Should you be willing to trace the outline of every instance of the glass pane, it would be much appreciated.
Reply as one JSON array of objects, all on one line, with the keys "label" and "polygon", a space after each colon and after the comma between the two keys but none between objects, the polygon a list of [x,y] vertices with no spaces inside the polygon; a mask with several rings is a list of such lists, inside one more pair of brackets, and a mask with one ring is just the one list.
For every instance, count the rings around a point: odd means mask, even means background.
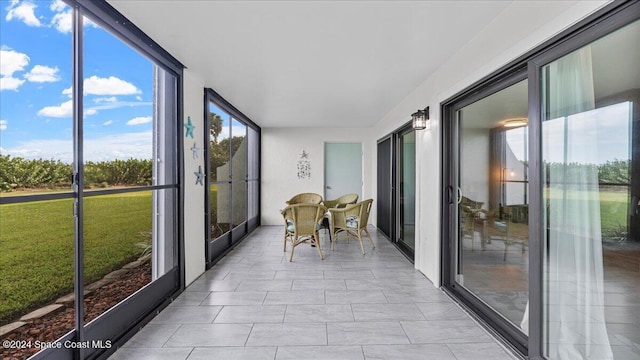
[{"label": "glass pane", "polygon": [[248,151],[247,155],[248,169],[248,180],[254,180],[259,179],[260,165],[259,160],[260,162],[260,145],[259,132],[248,126],[248,135],[247,133],[248,141]]},{"label": "glass pane", "polygon": [[126,193],[88,197],[84,198],[84,279],[85,289],[92,292],[85,297],[85,323],[89,322],[151,281],[151,263],[153,234],[152,230],[153,212],[153,191],[141,191]]},{"label": "glass pane", "polygon": [[223,181],[229,180],[231,176],[229,166],[230,155],[229,140],[231,121],[231,116],[212,103],[210,103],[209,108],[209,162],[210,182]]},{"label": "glass pane", "polygon": [[640,202],[640,80],[637,69],[640,58],[640,22],[636,22],[542,67],[542,138],[544,181],[544,293],[543,302],[545,355],[550,359],[640,359],[640,303],[637,298],[640,291]]},{"label": "glass pane", "polygon": [[[71,180],[73,156],[72,139],[72,118],[73,102],[70,97],[72,82],[72,46],[70,28],[62,28],[60,24],[55,22],[57,16],[70,15],[71,8],[62,2],[54,8],[33,6],[31,18],[19,15],[24,11],[29,12],[28,6],[15,2],[2,2],[0,13],[0,61],[1,65],[0,73],[0,197],[71,191]],[[53,21],[53,27],[43,26],[45,22]],[[40,18],[33,15],[36,10]]]},{"label": "glass pane", "polygon": [[504,126],[516,118],[526,118],[528,109],[527,96],[527,81],[524,80],[465,107],[458,111],[459,133],[459,188],[460,192],[458,212],[457,274],[456,281],[517,328],[527,331],[528,273],[528,207],[526,195],[528,164],[526,154],[528,143],[526,125],[516,129]]},{"label": "glass pane", "polygon": [[232,173],[232,177],[234,181],[247,180],[247,126],[233,118],[232,123],[232,142],[231,146],[232,160],[232,164],[233,168]]},{"label": "glass pane", "polygon": [[230,213],[231,209],[230,202],[230,195],[231,186],[227,183],[219,183],[215,184],[210,184],[209,209],[210,215],[210,240],[215,240],[223,234],[229,232],[231,224],[231,218]]},{"label": "glass pane", "polygon": [[[176,78],[85,17],[86,27],[84,33],[84,86],[83,145],[85,189],[98,189],[112,191],[118,188],[172,184],[176,183],[175,118]],[[90,292],[85,299],[85,322],[89,322],[145,285],[161,276],[175,266],[175,227],[176,189],[163,189],[84,197],[84,285]]]},{"label": "glass pane", "polygon": [[400,136],[401,157],[400,162],[400,218],[400,241],[411,249],[415,251],[415,203],[416,183],[415,148],[416,142],[415,131]]},{"label": "glass pane", "polygon": [[2,1],[0,5],[0,198],[40,194],[69,193],[69,199],[49,201],[38,201],[33,197],[22,203],[0,205],[0,326],[4,332],[6,325],[16,322],[23,316],[38,308],[49,305],[59,306],[58,311],[31,321],[8,333],[0,336],[0,340],[32,341],[32,347],[0,347],[0,359],[25,359],[39,351],[33,343],[38,341],[51,343],[74,328],[74,305],[72,296],[74,275],[74,242],[73,201],[71,197],[71,177],[73,165],[73,126],[72,119],[73,101],[69,96],[72,83],[72,45],[70,24],[62,23],[60,19],[70,18],[71,8],[62,2],[51,3]]},{"label": "glass pane", "polygon": [[[2,274],[0,281],[0,325],[4,326],[18,321],[23,316],[38,308],[59,303],[59,310],[41,318],[29,321],[14,331],[2,336],[2,340],[53,342],[74,328],[74,237],[73,199],[47,201],[36,201],[24,203],[0,205],[0,242],[2,250],[0,254],[0,267]],[[12,348],[3,346],[0,350],[0,358],[6,359],[17,358],[26,358],[40,350],[35,347]]]},{"label": "glass pane", "polygon": [[251,219],[257,217],[259,213],[259,181],[248,181],[248,218]]},{"label": "glass pane", "polygon": [[84,101],[83,132],[84,142],[83,155],[85,163],[84,172],[85,189],[100,189],[118,187],[152,185],[152,179],[154,131],[153,102],[153,66],[151,62],[106,31],[94,24],[84,30]]},{"label": "glass pane", "polygon": [[234,181],[232,187],[232,223],[234,227],[246,221],[247,219],[247,186],[246,182],[247,176],[247,126],[235,119],[232,119],[232,127],[231,131],[232,137],[231,145],[232,157],[232,178]]},{"label": "glass pane", "polygon": [[248,199],[247,192],[247,182],[243,181],[241,182],[233,182],[232,187],[232,196],[233,206],[232,210],[233,216],[232,222],[234,227],[241,224],[247,220],[247,203]]}]

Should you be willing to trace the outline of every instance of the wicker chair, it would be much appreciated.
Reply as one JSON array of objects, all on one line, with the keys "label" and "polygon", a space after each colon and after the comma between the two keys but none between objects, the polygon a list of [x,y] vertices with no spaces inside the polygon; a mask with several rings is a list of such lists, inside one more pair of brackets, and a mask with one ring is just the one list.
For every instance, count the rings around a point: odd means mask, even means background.
[{"label": "wicker chair", "polygon": [[321,222],[327,210],[323,205],[315,204],[295,204],[287,206],[282,212],[285,223],[284,250],[286,253],[287,241],[291,242],[291,249],[290,262],[292,261],[295,247],[303,243],[309,243],[310,245],[315,246],[319,253],[321,259],[323,259],[323,255],[320,244],[320,237],[318,231]]},{"label": "wicker chair", "polygon": [[368,219],[372,205],[374,199],[368,199],[356,204],[348,205],[344,208],[336,208],[330,209],[333,233],[332,236],[332,251],[334,248],[338,233],[343,232],[347,234],[347,241],[351,235],[357,237],[360,243],[362,254],[365,254],[362,239],[363,236],[367,237],[373,248],[375,249],[375,245],[373,242],[367,229]]},{"label": "wicker chair", "polygon": [[321,195],[314,193],[301,193],[292,197],[290,200],[289,200],[285,202],[289,205],[298,204],[321,204],[323,199]]},{"label": "wicker chair", "polygon": [[358,198],[358,194],[352,193],[353,194],[349,194],[343,195],[333,200],[324,200],[323,204],[328,208],[343,208],[347,206],[347,205],[354,204],[357,202]]}]

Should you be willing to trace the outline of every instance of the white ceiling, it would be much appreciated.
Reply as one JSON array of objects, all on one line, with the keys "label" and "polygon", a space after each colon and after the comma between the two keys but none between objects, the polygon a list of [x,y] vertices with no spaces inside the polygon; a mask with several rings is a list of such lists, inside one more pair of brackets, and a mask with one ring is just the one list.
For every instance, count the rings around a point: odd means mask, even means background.
[{"label": "white ceiling", "polygon": [[509,5],[512,1],[219,1],[107,0],[110,4],[173,55],[212,88],[262,127],[366,127],[374,125],[395,106]]}]

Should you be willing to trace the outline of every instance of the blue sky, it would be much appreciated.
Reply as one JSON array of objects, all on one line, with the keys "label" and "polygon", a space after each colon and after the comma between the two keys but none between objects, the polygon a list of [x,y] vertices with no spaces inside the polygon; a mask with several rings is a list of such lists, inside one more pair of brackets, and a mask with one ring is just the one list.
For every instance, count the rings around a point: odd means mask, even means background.
[{"label": "blue sky", "polygon": [[[67,162],[72,162],[72,100],[71,96],[72,70],[71,14],[69,6],[60,1],[0,1],[0,153],[27,158],[58,159]],[[151,158],[152,134],[152,63],[127,45],[90,21],[84,21],[84,124],[85,160],[97,161],[118,158]]]}]

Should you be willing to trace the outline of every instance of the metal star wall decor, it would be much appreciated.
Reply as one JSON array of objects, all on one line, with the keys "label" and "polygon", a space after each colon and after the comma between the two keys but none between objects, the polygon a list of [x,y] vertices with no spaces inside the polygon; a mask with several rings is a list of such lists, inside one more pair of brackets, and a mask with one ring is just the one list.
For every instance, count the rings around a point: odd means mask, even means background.
[{"label": "metal star wall decor", "polygon": [[303,149],[302,153],[300,155],[300,159],[308,159],[308,155],[310,155]]},{"label": "metal star wall decor", "polygon": [[188,118],[187,124],[184,124],[185,128],[186,128],[185,137],[189,137],[194,138],[194,136],[193,132],[195,127],[192,123],[190,116]]},{"label": "metal star wall decor", "polygon": [[199,156],[199,150],[200,150],[197,146],[197,145],[194,141],[194,143],[190,150],[192,151],[193,159],[197,159]]},{"label": "metal star wall decor", "polygon": [[205,175],[202,171],[201,166],[198,167],[198,172],[194,172],[194,175],[196,175],[196,180],[195,184],[198,185],[196,184],[204,185],[203,182]]}]

